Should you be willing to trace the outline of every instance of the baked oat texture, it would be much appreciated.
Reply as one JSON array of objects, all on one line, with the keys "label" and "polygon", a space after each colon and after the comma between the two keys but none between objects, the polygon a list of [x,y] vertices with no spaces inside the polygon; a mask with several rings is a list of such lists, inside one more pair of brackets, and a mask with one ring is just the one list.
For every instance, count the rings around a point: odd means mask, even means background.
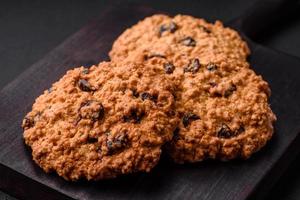
[{"label": "baked oat texture", "polygon": [[164,57],[176,66],[182,66],[187,64],[190,59],[198,58],[202,64],[207,64],[211,62],[220,63],[228,60],[235,63],[247,65],[245,62],[250,52],[246,42],[243,41],[237,32],[229,28],[224,27],[220,21],[217,21],[213,24],[207,22],[203,19],[200,19],[185,15],[177,15],[173,18],[166,15],[158,14],[146,18],[122,33],[114,43],[112,49],[109,54],[111,59],[117,61],[127,60],[137,62],[142,62],[152,57]]},{"label": "baked oat texture", "polygon": [[249,48],[236,31],[225,27],[218,21],[213,24],[208,23],[204,20],[184,15],[178,15],[172,18],[165,15],[154,15],[143,20],[125,31],[114,43],[110,55],[111,59],[116,61],[125,60],[129,62],[135,62],[161,66],[165,71],[168,77],[179,82],[176,94],[176,109],[180,123],[175,131],[173,140],[168,144],[166,149],[175,162],[179,163],[200,161],[208,158],[226,160],[237,158],[248,158],[255,152],[262,148],[273,135],[273,123],[276,119],[268,103],[268,98],[270,91],[267,83],[250,69],[246,59],[250,53]]},{"label": "baked oat texture", "polygon": [[[207,65],[201,65],[197,72],[189,71],[184,72],[184,76],[181,86],[176,95],[176,110],[181,121],[174,133],[174,138],[167,146],[167,150],[175,162],[181,163],[188,162],[197,162],[209,158],[213,159],[228,160],[236,158],[248,158],[255,152],[262,148],[273,135],[273,123],[276,119],[268,103],[268,98],[270,94],[270,90],[267,83],[251,69],[226,63],[216,64],[211,63]],[[178,78],[178,73],[173,75]]]},{"label": "baked oat texture", "polygon": [[140,65],[104,62],[88,69],[81,67],[69,71],[47,91],[36,99],[32,109],[23,120],[24,136],[26,144],[31,147],[34,161],[47,172],[56,171],[59,175],[68,180],[76,180],[82,178],[93,180],[112,178],[124,174],[140,171],[149,172],[157,163],[160,157],[162,145],[171,140],[177,121],[174,110],[174,97],[170,91],[174,90],[174,85],[164,77],[164,70],[155,66],[144,67]]}]

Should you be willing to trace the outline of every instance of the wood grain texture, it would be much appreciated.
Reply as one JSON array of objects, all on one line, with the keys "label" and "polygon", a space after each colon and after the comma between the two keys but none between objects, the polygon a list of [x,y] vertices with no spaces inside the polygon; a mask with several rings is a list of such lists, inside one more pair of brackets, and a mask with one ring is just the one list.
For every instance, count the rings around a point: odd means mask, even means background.
[{"label": "wood grain texture", "polygon": [[99,19],[92,22],[68,39],[21,75],[0,92],[0,108],[1,112],[0,119],[0,178],[0,187],[8,191],[14,190],[13,193],[17,196],[30,199],[43,197],[47,199],[67,198],[84,199],[246,199],[250,197],[262,197],[265,192],[272,184],[280,174],[282,170],[299,150],[299,140],[298,133],[300,129],[300,80],[297,76],[300,72],[300,60],[265,48],[251,42],[252,55],[250,61],[256,72],[262,75],[270,84],[272,91],[271,106],[279,119],[275,126],[276,132],[274,137],[264,149],[246,161],[237,160],[228,162],[206,161],[201,163],[186,165],[176,165],[169,161],[164,154],[160,163],[150,174],[141,173],[122,177],[112,180],[93,182],[81,181],[73,183],[66,182],[55,174],[46,174],[31,160],[31,152],[24,144],[22,137],[23,132],[20,126],[23,117],[30,110],[35,98],[40,95],[42,91],[50,87],[52,83],[60,78],[67,70],[76,66],[84,65],[88,66],[101,60],[107,59],[107,53],[111,47],[113,40],[125,29],[144,17],[158,12],[146,7],[109,8],[100,15]]}]

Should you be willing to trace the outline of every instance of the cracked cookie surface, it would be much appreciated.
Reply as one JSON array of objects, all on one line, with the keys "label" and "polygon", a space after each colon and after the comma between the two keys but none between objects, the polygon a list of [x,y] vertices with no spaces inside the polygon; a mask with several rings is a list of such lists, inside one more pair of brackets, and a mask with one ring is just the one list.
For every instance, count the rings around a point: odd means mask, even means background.
[{"label": "cracked cookie surface", "polygon": [[93,180],[112,178],[122,174],[126,174],[139,171],[149,172],[157,163],[160,157],[162,145],[171,140],[177,121],[174,112],[174,98],[172,94],[174,87],[164,76],[164,70],[155,66],[144,67],[139,65],[108,62],[104,62],[88,69],[81,67],[69,71],[49,89],[36,99],[31,111],[27,114],[23,121],[24,137],[26,144],[31,147],[34,161],[47,172],[56,171],[59,175],[68,180],[76,180],[82,178]]}]

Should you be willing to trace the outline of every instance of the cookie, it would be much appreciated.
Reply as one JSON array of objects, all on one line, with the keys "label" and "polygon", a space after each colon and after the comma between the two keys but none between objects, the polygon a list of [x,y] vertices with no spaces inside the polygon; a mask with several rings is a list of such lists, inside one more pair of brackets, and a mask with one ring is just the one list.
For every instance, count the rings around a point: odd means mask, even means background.
[{"label": "cookie", "polygon": [[191,59],[198,58],[201,64],[207,64],[211,62],[218,63],[229,61],[242,65],[248,66],[246,62],[247,57],[250,53],[248,46],[241,38],[237,32],[229,28],[224,27],[220,21],[217,21],[213,24],[209,23],[204,20],[185,15],[177,15],[173,18],[166,15],[157,14],[146,18],[124,32],[118,38],[114,43],[112,49],[109,54],[111,59],[117,61],[127,60],[137,62],[143,62],[154,57],[164,58],[176,66],[182,67],[188,64]]},{"label": "cookie", "polygon": [[22,124],[26,144],[31,147],[34,161],[47,172],[55,171],[66,180],[76,180],[82,178],[93,180],[112,178],[122,174],[126,174],[141,171],[149,172],[157,163],[160,157],[162,145],[171,140],[178,121],[174,111],[174,85],[164,75],[164,70],[154,65],[146,68],[140,64],[127,64],[108,62],[104,62],[90,68],[79,67],[69,71],[49,89],[36,99],[31,111],[25,117]]},{"label": "cookie", "polygon": [[254,73],[247,62],[247,57],[250,53],[248,46],[234,30],[225,27],[218,21],[213,24],[208,23],[202,19],[198,19],[184,15],[178,15],[172,18],[165,15],[155,15],[145,19],[127,30],[114,42],[110,55],[112,60],[126,60],[130,62],[136,62],[159,66],[165,70],[166,76],[172,80],[176,80],[178,88],[175,94],[177,115],[180,122],[175,130],[173,140],[166,145],[166,149],[176,163],[193,162],[201,161],[208,158],[226,160],[237,158],[248,158],[255,152],[262,148],[273,135],[273,122],[277,120],[268,103],[270,92],[268,85],[262,78]]},{"label": "cookie", "polygon": [[[174,133],[174,138],[167,146],[167,150],[175,162],[180,163],[201,161],[208,158],[213,159],[228,160],[236,158],[242,158],[247,159],[255,152],[262,148],[273,135],[273,123],[276,119],[268,103],[268,98],[270,95],[270,90],[267,83],[251,69],[239,66],[236,66],[231,63],[224,63],[218,64],[210,63],[206,65],[199,65],[197,60],[193,60],[190,67],[185,70],[181,85],[176,94],[176,108],[180,122]],[[180,77],[179,73],[171,76]]]}]

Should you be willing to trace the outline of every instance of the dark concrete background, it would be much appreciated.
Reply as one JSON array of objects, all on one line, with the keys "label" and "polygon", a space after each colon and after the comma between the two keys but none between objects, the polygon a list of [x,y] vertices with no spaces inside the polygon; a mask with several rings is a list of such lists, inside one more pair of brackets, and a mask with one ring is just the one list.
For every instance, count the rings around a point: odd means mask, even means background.
[{"label": "dark concrete background", "polygon": [[[224,1],[217,0],[203,1],[178,1],[170,0],[160,1],[156,0],[149,1],[145,0],[135,1],[100,1],[90,0],[86,1],[82,0],[38,1],[39,0],[23,1],[9,0],[0,2],[0,89],[37,61],[72,34],[78,30],[89,21],[100,15],[107,5],[117,6],[124,3],[135,2],[150,5],[155,8],[169,12],[173,14],[179,13],[192,14],[203,17],[210,21],[219,19],[225,22],[237,17],[246,11],[255,1],[236,0]],[[276,50],[282,51],[300,58],[300,5],[298,1],[289,14],[281,19],[272,27],[267,30],[262,37],[257,39],[258,42]],[[298,170],[300,167],[300,156],[298,156],[268,195],[268,199],[296,200],[300,199],[300,174]],[[0,200],[5,199],[11,200],[15,199],[4,192],[0,190]]]}]

